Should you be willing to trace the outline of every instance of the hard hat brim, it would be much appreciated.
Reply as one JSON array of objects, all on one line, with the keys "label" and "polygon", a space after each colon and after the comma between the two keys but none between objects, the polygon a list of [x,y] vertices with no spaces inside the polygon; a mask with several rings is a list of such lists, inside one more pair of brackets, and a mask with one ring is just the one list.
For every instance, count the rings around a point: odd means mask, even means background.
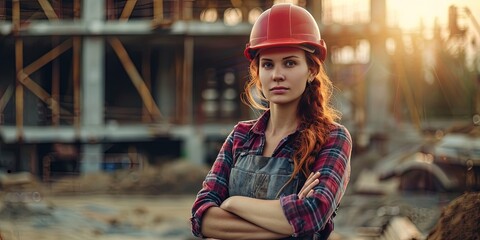
[{"label": "hard hat brim", "polygon": [[316,46],[310,42],[302,41],[298,41],[298,39],[284,39],[280,41],[276,38],[275,41],[268,41],[268,40],[256,45],[255,47],[250,47],[250,44],[247,44],[244,53],[245,57],[251,61],[256,57],[261,49],[276,47],[295,47],[317,55],[322,62],[325,60],[326,54],[326,47],[324,41],[320,39],[320,43]]}]

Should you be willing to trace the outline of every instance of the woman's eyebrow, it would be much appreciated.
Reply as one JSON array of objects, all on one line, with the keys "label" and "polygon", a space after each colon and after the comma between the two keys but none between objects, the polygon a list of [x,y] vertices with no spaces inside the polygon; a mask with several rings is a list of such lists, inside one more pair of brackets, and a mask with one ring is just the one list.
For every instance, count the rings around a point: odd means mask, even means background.
[{"label": "woman's eyebrow", "polygon": [[291,58],[300,58],[298,56],[294,55],[290,56],[288,56],[283,58],[283,60],[285,60]]},{"label": "woman's eyebrow", "polygon": [[[288,56],[281,59],[284,60],[292,58],[299,58],[301,57],[294,55],[290,55],[292,56]],[[262,58],[259,60],[264,61],[273,61],[272,59],[266,58]]]}]

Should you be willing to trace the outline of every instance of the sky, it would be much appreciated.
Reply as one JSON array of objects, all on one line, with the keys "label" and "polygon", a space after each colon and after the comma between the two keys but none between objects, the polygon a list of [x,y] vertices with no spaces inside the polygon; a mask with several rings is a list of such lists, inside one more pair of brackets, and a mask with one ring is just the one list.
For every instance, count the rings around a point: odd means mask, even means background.
[{"label": "sky", "polygon": [[[424,23],[427,29],[426,33],[432,37],[433,35],[433,29],[435,18],[436,18],[443,30],[444,34],[448,34],[447,28],[448,24],[448,10],[449,6],[454,5],[459,9],[460,16],[458,24],[461,29],[468,25],[467,35],[469,39],[480,39],[480,29],[477,29],[473,23],[471,18],[468,18],[464,11],[465,7],[469,9],[478,24],[480,24],[480,0],[397,0],[386,0],[388,13],[392,15],[388,17],[389,21],[393,21],[397,23],[398,26],[407,31],[417,29],[421,20]],[[480,71],[480,62],[477,57],[480,51],[480,46],[477,44],[468,44],[466,47],[466,57],[468,68],[476,68],[479,73]],[[478,61],[474,61],[476,57]]]},{"label": "sky", "polygon": [[387,0],[387,8],[392,16],[391,17],[392,20],[397,22],[400,27],[405,28],[417,28],[421,19],[427,27],[432,26],[436,16],[440,24],[444,25],[448,23],[448,8],[450,5],[454,5],[460,8],[468,7],[476,18],[478,23],[480,20],[480,0]]}]

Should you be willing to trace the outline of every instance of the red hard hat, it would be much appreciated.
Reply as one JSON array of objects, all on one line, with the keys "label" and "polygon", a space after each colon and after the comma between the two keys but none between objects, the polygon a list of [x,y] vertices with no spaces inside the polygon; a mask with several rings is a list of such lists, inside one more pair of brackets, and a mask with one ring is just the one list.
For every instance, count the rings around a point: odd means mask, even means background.
[{"label": "red hard hat", "polygon": [[291,45],[300,45],[305,47],[314,49],[316,54],[323,63],[326,57],[326,45],[320,34],[318,26],[312,15],[304,8],[291,4],[276,4],[261,14],[253,26],[250,36],[250,40],[245,49],[244,54],[250,61],[255,57],[258,50],[267,47]]}]

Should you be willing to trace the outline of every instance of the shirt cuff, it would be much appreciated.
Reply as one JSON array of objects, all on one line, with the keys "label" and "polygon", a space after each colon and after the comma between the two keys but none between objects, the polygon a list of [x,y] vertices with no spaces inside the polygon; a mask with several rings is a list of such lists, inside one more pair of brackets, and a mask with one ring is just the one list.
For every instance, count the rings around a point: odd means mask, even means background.
[{"label": "shirt cuff", "polygon": [[203,238],[203,233],[202,235],[201,229],[202,219],[204,214],[207,210],[209,208],[214,206],[218,206],[215,203],[211,202],[212,203],[207,203],[203,205],[200,209],[198,209],[190,219],[191,223],[191,226],[192,234],[197,237],[202,238]]},{"label": "shirt cuff", "polygon": [[289,195],[280,197],[280,203],[282,207],[284,213],[289,223],[293,228],[294,229],[294,233],[292,235],[293,237],[297,237],[302,235],[304,231],[305,222],[303,218],[299,216],[299,212],[297,208],[298,201],[302,201],[298,198],[297,194],[293,194]]},{"label": "shirt cuff", "polygon": [[203,238],[202,234],[201,233],[201,227],[199,218],[193,217],[190,218],[191,224],[192,234],[197,237],[202,238]]}]

